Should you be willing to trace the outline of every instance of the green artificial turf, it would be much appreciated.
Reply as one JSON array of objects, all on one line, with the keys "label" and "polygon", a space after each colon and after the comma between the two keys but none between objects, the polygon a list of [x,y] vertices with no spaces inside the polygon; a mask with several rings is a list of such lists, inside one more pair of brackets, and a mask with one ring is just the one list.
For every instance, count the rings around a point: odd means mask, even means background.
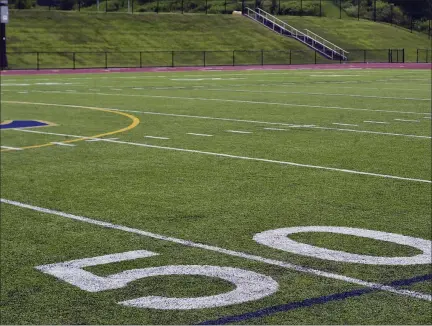
[{"label": "green artificial turf", "polygon": [[[116,131],[132,124],[132,119],[119,113],[134,115],[141,123],[128,131],[103,136],[109,141],[75,141],[66,146],[56,145],[1,152],[1,198],[173,237],[277,260],[370,282],[387,283],[432,273],[431,264],[399,265],[374,265],[341,262],[310,257],[267,247],[252,240],[255,234],[272,229],[301,226],[342,226],[394,233],[431,240],[431,167],[430,72],[415,70],[308,70],[294,71],[272,70],[268,71],[218,71],[76,75],[2,76],[1,120],[46,120],[57,126],[27,129],[38,133],[9,130],[1,130],[1,146],[22,147],[64,141]],[[192,324],[362,288],[360,285],[222,253],[104,227],[2,203],[1,208],[1,324]],[[35,266],[124,252],[147,249],[160,255],[151,257],[85,268],[89,272],[103,276],[133,269],[171,265],[214,265],[240,268],[269,276],[279,283],[279,291],[260,300],[216,308],[181,310],[165,310],[124,307],[117,302],[145,296],[192,297],[217,295],[234,289],[234,285],[221,279],[199,276],[161,276],[136,280],[123,288],[91,293],[36,270]],[[429,301],[381,291],[272,314],[239,322],[247,324],[431,324],[431,306]],[[290,236],[293,240],[325,248],[363,255],[392,257],[417,255],[421,251],[409,246],[341,234],[303,232]],[[424,281],[403,288],[425,294],[432,294],[431,281]]]}]

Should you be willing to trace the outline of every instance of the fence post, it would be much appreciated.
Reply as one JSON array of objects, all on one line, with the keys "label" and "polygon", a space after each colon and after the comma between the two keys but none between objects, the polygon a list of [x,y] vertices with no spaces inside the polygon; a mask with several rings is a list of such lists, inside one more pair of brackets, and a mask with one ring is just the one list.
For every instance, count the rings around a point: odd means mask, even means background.
[{"label": "fence post", "polygon": [[203,51],[203,66],[206,67],[206,51]]},{"label": "fence post", "polygon": [[322,17],[322,0],[320,0],[320,13],[319,17]]},{"label": "fence post", "polygon": [[366,51],[368,50],[364,50],[364,63],[366,63],[366,56],[367,58]]},{"label": "fence post", "polygon": [[416,54],[416,63],[419,63],[419,49],[417,49]]},{"label": "fence post", "polygon": [[82,1],[78,0],[78,10],[80,13],[80,6],[81,8],[80,2]]},{"label": "fence post", "polygon": [[388,49],[388,63],[391,63],[392,62],[391,57],[391,49]]},{"label": "fence post", "polygon": [[35,53],[37,54],[37,70],[41,69],[40,68],[39,56],[39,52]]},{"label": "fence post", "polygon": [[412,34],[413,30],[413,18],[411,15],[410,24],[410,31]]},{"label": "fence post", "polygon": [[233,50],[232,65],[235,66],[235,50]]},{"label": "fence post", "polygon": [[131,11],[133,15],[134,9],[134,0],[131,0]]},{"label": "fence post", "polygon": [[139,55],[140,68],[142,68],[142,53],[140,50]]},{"label": "fence post", "polygon": [[263,67],[264,63],[264,51],[262,48],[261,53],[261,64]]},{"label": "fence post", "polygon": [[182,10],[182,14],[184,14],[184,0],[182,0],[181,3]]},{"label": "fence post", "polygon": [[405,63],[405,50],[403,47],[402,52],[402,63]]},{"label": "fence post", "polygon": [[279,0],[278,5],[278,15],[281,15],[281,0]]},{"label": "fence post", "polygon": [[224,14],[228,13],[227,12],[227,1],[225,0],[224,5]]},{"label": "fence post", "polygon": [[373,19],[376,23],[376,0],[374,0],[373,7]]},{"label": "fence post", "polygon": [[[208,0],[206,0],[205,5],[206,14],[208,14]],[[243,0],[242,7],[243,8],[244,2],[244,0]],[[242,8],[242,10],[243,13],[243,9]]]},{"label": "fence post", "polygon": [[302,3],[303,5],[303,0],[300,0],[300,16],[303,16],[303,8]]},{"label": "fence post", "polygon": [[105,69],[109,68],[108,67],[108,54],[109,53],[105,52]]},{"label": "fence post", "polygon": [[315,54],[314,58],[315,64],[317,64],[317,52],[315,51],[314,50]]},{"label": "fence post", "polygon": [[106,7],[105,11],[107,14],[108,8],[108,0],[105,0]]},{"label": "fence post", "polygon": [[172,51],[172,65],[170,66],[174,67],[174,51]]},{"label": "fence post", "polygon": [[342,0],[339,0],[339,7],[340,15],[340,19],[342,19]]},{"label": "fence post", "polygon": [[293,64],[292,63],[292,51],[290,48],[289,55],[289,65]]},{"label": "fence post", "polygon": [[158,15],[159,11],[159,0],[157,0],[156,12]]},{"label": "fence post", "polygon": [[74,51],[72,55],[73,64],[73,68],[75,71],[76,67],[76,62],[75,53]]}]

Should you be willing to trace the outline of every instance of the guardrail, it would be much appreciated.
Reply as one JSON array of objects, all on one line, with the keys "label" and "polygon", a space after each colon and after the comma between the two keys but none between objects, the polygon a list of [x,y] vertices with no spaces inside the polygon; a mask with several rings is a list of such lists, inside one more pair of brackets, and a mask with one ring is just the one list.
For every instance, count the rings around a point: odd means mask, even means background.
[{"label": "guardrail", "polygon": [[333,43],[327,40],[313,32],[307,29],[305,29],[306,33],[307,36],[312,38],[325,45],[327,47],[331,49],[335,52],[337,52],[342,55],[346,57],[349,52],[347,51],[346,51]]}]

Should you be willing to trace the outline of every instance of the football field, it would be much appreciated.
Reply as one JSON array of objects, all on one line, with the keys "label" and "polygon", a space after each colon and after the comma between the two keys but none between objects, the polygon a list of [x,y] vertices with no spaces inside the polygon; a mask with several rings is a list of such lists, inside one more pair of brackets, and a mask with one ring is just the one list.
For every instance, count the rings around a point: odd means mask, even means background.
[{"label": "football field", "polygon": [[1,324],[432,324],[431,191],[431,70],[346,70],[309,70],[209,71],[1,76]]}]

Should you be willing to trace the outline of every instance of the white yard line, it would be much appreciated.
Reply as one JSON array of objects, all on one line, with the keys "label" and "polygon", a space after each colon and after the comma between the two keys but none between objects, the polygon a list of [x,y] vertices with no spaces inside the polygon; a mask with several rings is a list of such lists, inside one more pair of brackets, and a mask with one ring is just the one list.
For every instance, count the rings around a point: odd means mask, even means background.
[{"label": "white yard line", "polygon": [[0,146],[0,148],[2,148],[12,150],[23,150],[21,148],[6,146]]},{"label": "white yard line", "polygon": [[[84,141],[90,142],[94,142],[101,141],[101,139],[97,138],[93,138],[91,139],[87,139]],[[120,138],[108,138],[106,139],[113,140],[117,140]]]},{"label": "white yard line", "polygon": [[[297,104],[291,103],[271,102],[257,101],[224,99],[212,98],[190,97],[169,96],[155,95],[131,94],[121,94],[103,93],[81,92],[77,92],[72,95],[78,94],[87,95],[112,96],[137,97],[154,98],[170,99],[187,100],[206,101],[210,101],[232,103],[242,103],[264,105],[276,105],[280,106],[301,107],[311,108],[326,109],[345,110],[354,111],[377,112],[394,113],[407,114],[411,114],[422,115],[430,113],[428,112],[396,111],[392,110],[383,110],[377,109],[377,110],[361,108],[355,108],[332,106],[323,106],[317,105]],[[56,91],[31,91],[34,92],[42,93],[63,94],[73,94],[68,92]]]},{"label": "white yard line", "polygon": [[372,121],[366,120],[368,121],[362,121],[366,123],[381,124],[389,124],[388,122],[378,121]]},{"label": "white yard line", "polygon": [[432,301],[432,296],[430,295],[409,290],[399,289],[394,287],[345,276],[302,266],[293,264],[288,262],[271,259],[251,254],[219,247],[163,235],[107,222],[86,217],[31,205],[2,198],[0,200],[3,203],[47,214],[54,215],[107,228],[119,230],[159,240],[167,241],[178,244],[190,247],[203,249],[223,254],[259,262],[317,276],[346,282],[392,293],[424,300],[428,301]]},{"label": "white yard line", "polygon": [[51,144],[53,144],[61,146],[64,146],[73,147],[77,145],[64,143],[58,142],[51,142]]},{"label": "white yard line", "polygon": [[246,131],[230,130],[226,130],[226,132],[234,133],[245,134],[250,134],[253,132]]},{"label": "white yard line", "polygon": [[145,138],[156,139],[167,140],[170,138],[166,137],[152,136],[146,135],[148,136],[144,136]]},{"label": "white yard line", "polygon": [[355,124],[341,123],[331,123],[334,125],[349,126],[353,126],[357,127],[359,125]]},{"label": "white yard line", "polygon": [[[306,168],[318,169],[351,174],[371,176],[391,179],[427,183],[432,183],[432,181],[428,180],[412,178],[390,175],[354,170],[345,169],[314,165],[284,161],[261,158],[233,155],[229,154],[195,150],[181,148],[162,146],[152,145],[148,144],[106,139],[100,138],[101,141],[119,144],[129,145],[150,148],[173,151],[192,153],[228,158],[261,162],[269,163]],[[67,134],[55,134],[68,137],[85,138],[86,136],[73,135]],[[30,132],[42,134],[53,134],[40,131],[26,130],[26,132]],[[20,129],[12,129],[18,131],[24,131]]]},{"label": "white yard line", "polygon": [[[188,115],[167,113],[144,111],[132,110],[128,110],[109,108],[104,108],[102,109],[124,112],[136,113],[154,115],[188,118],[199,119],[203,119],[225,121],[230,121],[246,123],[273,125],[285,126],[292,127],[294,124],[290,124],[281,122],[273,122],[253,120],[226,118],[204,116]],[[412,138],[427,139],[431,139],[431,136],[404,134],[383,132],[363,130],[347,129],[326,127],[314,126],[313,125],[309,127],[315,129],[330,130],[346,132],[354,132],[368,134],[372,134],[390,136],[394,136]],[[5,103],[20,104],[40,105],[51,106],[66,107],[79,108],[97,108],[95,107],[77,105],[57,104],[49,103],[29,102],[15,101],[1,101]],[[430,119],[430,117],[423,117],[427,119]]]},{"label": "white yard line", "polygon": [[282,92],[274,91],[265,91],[261,90],[259,91],[241,90],[237,89],[233,90],[234,89],[214,88],[206,88],[207,91],[213,91],[236,92],[254,93],[259,94],[263,93],[278,94],[291,94],[306,95],[331,96],[354,97],[364,98],[385,99],[407,100],[414,101],[431,101],[431,98],[423,98],[401,97],[380,96],[366,95],[342,94],[336,93],[317,93],[303,92],[281,91]]},{"label": "white yard line", "polygon": [[188,135],[201,136],[206,137],[210,137],[214,135],[207,134],[193,133],[187,133]]},{"label": "white yard line", "polygon": [[418,122],[416,123],[420,122],[420,120],[416,120],[404,119],[394,119],[395,121],[408,122]]},{"label": "white yard line", "polygon": [[289,129],[277,128],[272,128],[268,127],[266,128],[262,128],[265,130],[281,131],[285,131]]}]

